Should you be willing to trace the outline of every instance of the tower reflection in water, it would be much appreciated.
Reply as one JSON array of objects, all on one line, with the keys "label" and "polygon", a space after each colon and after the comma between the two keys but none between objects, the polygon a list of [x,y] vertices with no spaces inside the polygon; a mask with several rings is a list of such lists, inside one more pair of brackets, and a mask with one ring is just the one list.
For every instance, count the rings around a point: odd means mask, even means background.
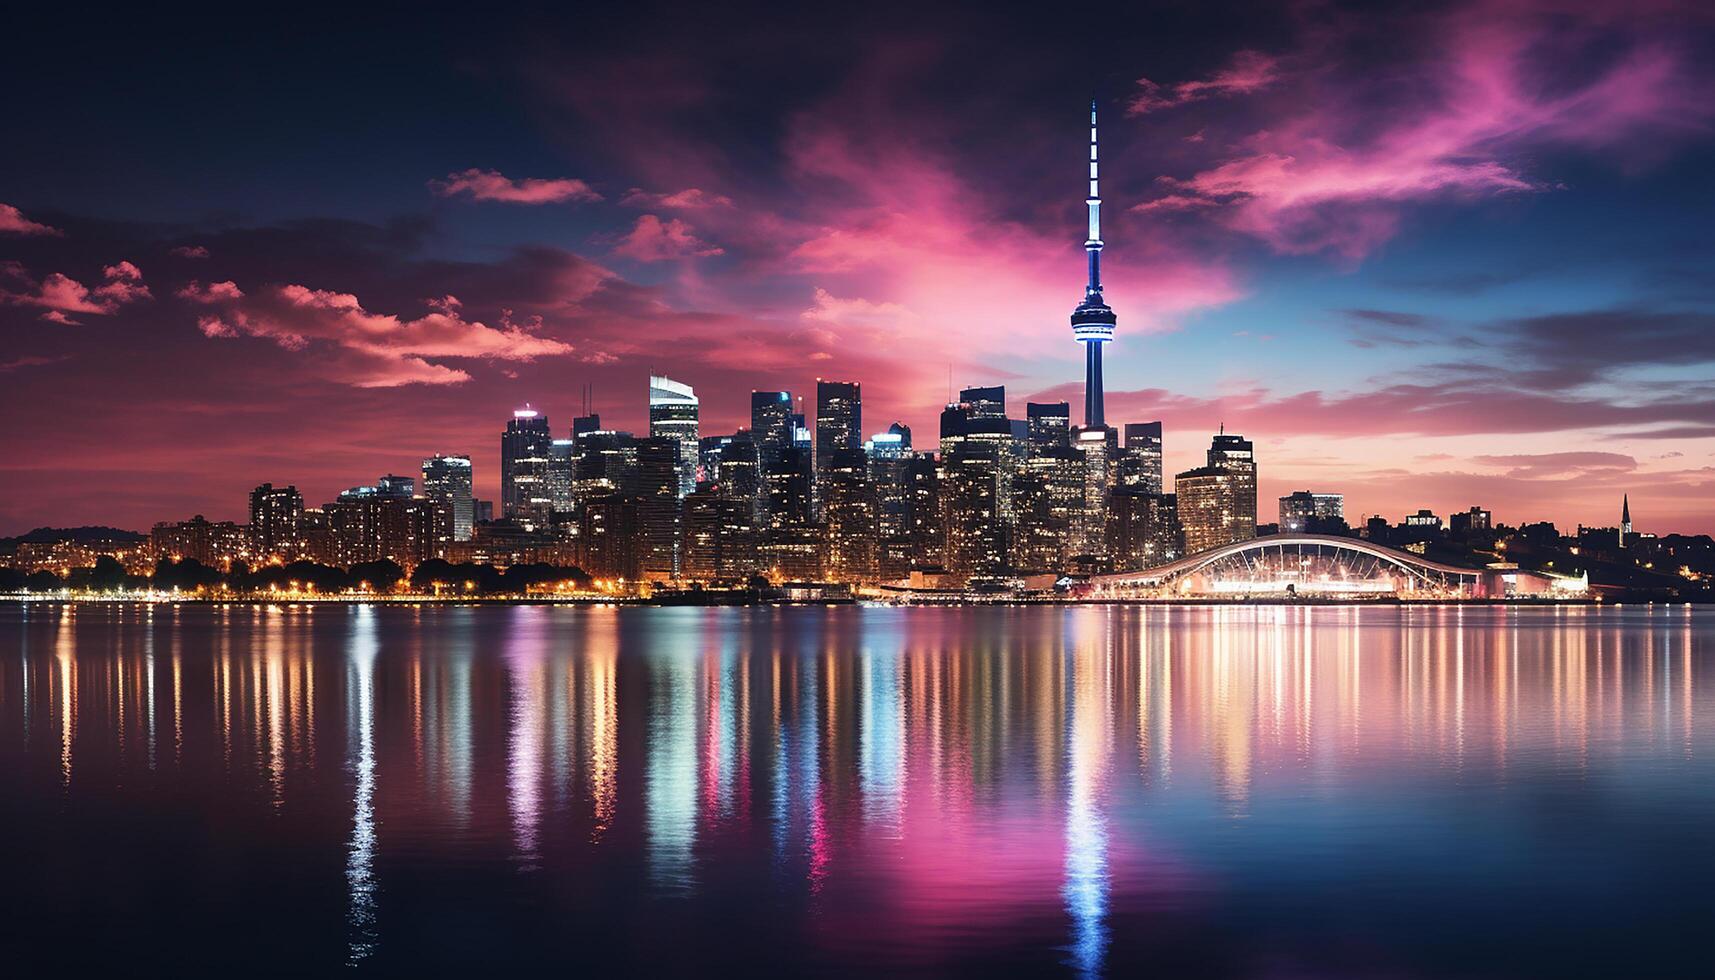
[{"label": "tower reflection in water", "polygon": [[[391,910],[416,908],[389,887],[390,868],[422,877],[492,867],[546,882],[601,881],[601,892],[563,900],[628,907],[717,895],[801,910],[782,925],[819,949],[911,961],[950,942],[1018,942],[1090,975],[1151,928],[1147,916],[1116,930],[1127,910],[1191,907],[1238,872],[1216,845],[1268,854],[1279,876],[1384,835],[1432,848],[1434,794],[1573,771],[1620,785],[1661,778],[1663,757],[1684,766],[1710,749],[1707,619],[1680,609],[1126,607],[1064,609],[642,609],[32,605],[11,610],[20,652],[0,663],[0,708],[8,785],[78,800],[166,784],[310,855],[327,846],[342,852],[349,961],[387,954]],[[338,800],[343,833],[330,841],[326,812]]]}]

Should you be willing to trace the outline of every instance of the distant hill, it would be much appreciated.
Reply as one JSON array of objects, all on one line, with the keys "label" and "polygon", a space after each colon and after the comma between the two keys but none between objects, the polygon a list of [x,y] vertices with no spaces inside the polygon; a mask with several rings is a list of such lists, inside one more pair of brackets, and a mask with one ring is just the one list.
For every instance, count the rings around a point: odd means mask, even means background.
[{"label": "distant hill", "polygon": [[22,535],[0,539],[0,547],[14,547],[20,543],[50,543],[60,541],[76,541],[81,542],[110,541],[140,542],[146,539],[146,535],[133,531],[104,526],[85,526],[73,528],[62,528],[40,527]]}]

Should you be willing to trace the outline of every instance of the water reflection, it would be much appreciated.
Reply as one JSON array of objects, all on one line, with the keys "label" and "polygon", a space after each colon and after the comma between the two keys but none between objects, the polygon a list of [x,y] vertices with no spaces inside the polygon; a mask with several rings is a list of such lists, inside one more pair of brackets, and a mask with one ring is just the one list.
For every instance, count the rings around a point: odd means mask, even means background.
[{"label": "water reflection", "polygon": [[[0,659],[0,770],[14,802],[39,797],[110,813],[137,794],[171,788],[196,824],[228,828],[227,855],[284,847],[302,875],[340,866],[347,961],[400,965],[440,920],[412,895],[421,886],[477,901],[539,884],[568,921],[702,906],[745,943],[789,938],[797,957],[891,956],[887,969],[951,964],[990,948],[1081,975],[1128,972],[1175,943],[1167,913],[1208,932],[1263,913],[1288,916],[1316,896],[1408,914],[1493,909],[1503,894],[1484,869],[1506,867],[1504,898],[1585,913],[1609,900],[1560,869],[1575,867],[1608,890],[1702,870],[1708,862],[1644,842],[1715,818],[1709,770],[1715,618],[1676,607],[1618,609],[1151,607],[1009,610],[419,608],[308,606],[32,607],[0,607],[15,649]],[[1280,972],[1324,973],[1312,949],[1284,950]],[[84,839],[119,876],[136,856]],[[1389,927],[1370,925],[1365,946],[1387,961]],[[1366,962],[1346,973],[1395,972],[1395,961]]]},{"label": "water reflection", "polygon": [[371,955],[378,940],[377,923],[377,885],[373,866],[378,842],[374,805],[376,766],[374,734],[374,674],[379,644],[375,609],[361,605],[351,611],[348,651],[348,710],[347,727],[351,739],[346,763],[353,776],[353,823],[348,846],[346,877],[349,889],[348,912],[349,945],[348,963],[357,964]]},{"label": "water reflection", "polygon": [[683,620],[696,613],[675,611],[672,618],[653,631],[646,651],[650,700],[645,777],[645,818],[650,879],[661,891],[687,892],[693,884],[692,861],[696,835],[699,753],[697,734],[698,700],[696,634]]}]

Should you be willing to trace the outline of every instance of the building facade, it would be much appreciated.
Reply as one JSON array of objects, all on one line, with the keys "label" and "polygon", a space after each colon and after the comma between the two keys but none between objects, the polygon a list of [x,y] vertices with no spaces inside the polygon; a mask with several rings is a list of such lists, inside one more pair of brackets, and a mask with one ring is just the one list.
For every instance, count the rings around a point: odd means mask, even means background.
[{"label": "building facade", "polygon": [[546,526],[552,509],[551,489],[549,475],[552,439],[547,416],[527,406],[514,412],[502,435],[501,446],[501,515],[532,528]]}]

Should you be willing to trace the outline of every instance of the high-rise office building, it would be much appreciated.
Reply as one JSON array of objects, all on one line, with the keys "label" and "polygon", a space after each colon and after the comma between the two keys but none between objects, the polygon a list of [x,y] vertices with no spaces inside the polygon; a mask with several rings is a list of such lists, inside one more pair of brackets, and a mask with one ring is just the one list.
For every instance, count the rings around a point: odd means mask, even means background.
[{"label": "high-rise office building", "polygon": [[1086,355],[1085,428],[1097,428],[1105,425],[1102,359],[1104,345],[1113,339],[1117,318],[1104,300],[1100,274],[1100,261],[1103,244],[1100,228],[1100,199],[1098,185],[1096,102],[1092,100],[1090,110],[1088,194],[1086,201],[1088,212],[1088,231],[1085,243],[1088,275],[1084,298],[1070,317],[1075,339],[1084,345]]},{"label": "high-rise office building", "polygon": [[1008,527],[1003,515],[1009,510],[1011,482],[1007,459],[1010,455],[1011,427],[1005,418],[973,418],[964,403],[944,409],[941,419],[942,456],[938,478],[941,500],[945,563],[949,571],[965,576],[993,576],[1005,570],[1009,558]]},{"label": "high-rise office building", "polygon": [[1097,566],[1106,559],[1107,509],[1115,479],[1117,447],[1116,432],[1104,426],[1079,429],[1072,446],[1083,457],[1082,505],[1075,514],[1072,535],[1075,555]]},{"label": "high-rise office building", "polygon": [[649,409],[650,437],[673,439],[679,446],[678,471],[678,496],[682,497],[695,489],[699,459],[699,401],[691,386],[660,376],[651,376],[649,380]]},{"label": "high-rise office building", "polygon": [[823,469],[823,522],[827,537],[825,574],[834,581],[859,582],[874,580],[876,573],[877,508],[873,486],[869,478],[867,458],[861,450],[845,449],[834,452]]},{"label": "high-rise office building", "polygon": [[578,437],[573,472],[573,498],[578,504],[588,498],[616,492],[630,492],[634,487],[634,475],[636,463],[636,444],[630,433],[607,430],[582,432]]},{"label": "high-rise office building", "polygon": [[793,446],[777,450],[774,456],[763,460],[761,474],[762,478],[763,518],[768,528],[777,530],[782,528],[807,526],[811,519],[812,491],[812,476],[809,450]]},{"label": "high-rise office building", "polygon": [[571,432],[574,443],[585,434],[602,430],[600,415],[595,413],[585,415],[574,417]]},{"label": "high-rise office building", "polygon": [[438,455],[424,460],[422,467],[423,496],[445,508],[449,518],[452,541],[470,541],[475,520],[473,493],[473,471],[470,457],[461,455]]},{"label": "high-rise office building", "polygon": [[817,410],[815,424],[815,448],[817,469],[823,468],[823,460],[832,461],[835,453],[844,450],[862,450],[861,419],[861,387],[859,383],[817,380]]},{"label": "high-rise office building", "polygon": [[295,486],[276,487],[270,483],[263,483],[252,491],[250,497],[250,533],[253,552],[259,561],[266,562],[276,557],[286,560],[294,559],[301,550],[300,526],[303,516],[303,498]]},{"label": "high-rise office building", "polygon": [[1328,533],[1338,525],[1344,525],[1342,494],[1305,491],[1296,491],[1279,498],[1278,524],[1280,533]]},{"label": "high-rise office building", "polygon": [[1160,421],[1128,423],[1124,426],[1124,441],[1116,481],[1117,485],[1140,490],[1145,493],[1160,494],[1163,488],[1163,429]]},{"label": "high-rise office building", "polygon": [[896,421],[884,432],[874,434],[866,444],[865,451],[868,458],[869,481],[873,490],[876,512],[876,559],[879,577],[883,579],[901,578],[913,565],[910,539],[912,496],[911,492],[910,467],[915,455],[912,450],[910,428]]},{"label": "high-rise office building", "polygon": [[970,387],[960,390],[958,402],[966,407],[967,416],[973,419],[994,419],[1006,417],[1005,392],[1004,386],[989,386],[985,387]]},{"label": "high-rise office building", "polygon": [[717,483],[720,495],[726,498],[743,502],[750,512],[752,527],[759,524],[763,516],[764,500],[760,452],[750,430],[738,430],[722,448],[711,477]]},{"label": "high-rise office building", "polygon": [[1033,453],[1051,447],[1064,447],[1070,445],[1070,423],[1069,404],[1065,402],[1045,403],[1027,403],[1027,426],[1029,446]]},{"label": "high-rise office building", "polygon": [[549,471],[552,438],[547,417],[533,408],[527,406],[514,412],[501,438],[501,503],[503,516],[517,521],[530,529],[546,526],[552,507],[549,482]]},{"label": "high-rise office building", "polygon": [[410,498],[415,496],[415,479],[411,477],[389,474],[378,478],[375,488],[380,495],[388,497],[403,498]]},{"label": "high-rise office building", "polygon": [[864,450],[871,459],[908,459],[912,454],[911,429],[900,422],[894,422],[886,431],[872,435],[865,445]]},{"label": "high-rise office building", "polygon": [[1234,540],[1243,540],[1256,536],[1258,477],[1253,444],[1239,435],[1226,434],[1223,428],[1213,439],[1207,455],[1207,466],[1223,469],[1233,475],[1234,499],[1234,527],[1239,536]]},{"label": "high-rise office building", "polygon": [[595,495],[581,501],[578,516],[577,554],[579,566],[596,578],[634,581],[641,578],[638,505],[635,497],[623,493],[609,492]]},{"label": "high-rise office building", "polygon": [[548,485],[551,511],[568,512],[573,509],[576,440],[571,438],[557,438],[550,441],[549,452]]},{"label": "high-rise office building", "polygon": [[773,450],[787,448],[793,444],[794,432],[794,410],[791,393],[787,391],[753,391],[751,395],[751,432],[758,449],[766,455]]},{"label": "high-rise office building", "polygon": [[681,544],[681,574],[687,580],[695,582],[739,581],[747,578],[759,569],[756,554],[754,517],[748,501],[723,493],[721,485],[703,481],[684,501]]},{"label": "high-rise office building", "polygon": [[1108,561],[1114,571],[1139,570],[1168,562],[1179,556],[1179,531],[1176,496],[1147,492],[1136,485],[1116,487],[1110,498],[1108,514]]},{"label": "high-rise office building", "polygon": [[658,436],[637,442],[637,516],[641,534],[640,564],[644,576],[669,578],[678,574],[677,549],[680,533],[679,463],[682,444],[672,436]]},{"label": "high-rise office building", "polygon": [[1086,457],[1071,446],[1050,444],[1032,453],[1014,479],[1013,506],[1016,522],[1013,546],[1015,568],[1030,571],[1060,571],[1068,569],[1077,550],[1075,530],[1081,526],[1084,503]]}]

